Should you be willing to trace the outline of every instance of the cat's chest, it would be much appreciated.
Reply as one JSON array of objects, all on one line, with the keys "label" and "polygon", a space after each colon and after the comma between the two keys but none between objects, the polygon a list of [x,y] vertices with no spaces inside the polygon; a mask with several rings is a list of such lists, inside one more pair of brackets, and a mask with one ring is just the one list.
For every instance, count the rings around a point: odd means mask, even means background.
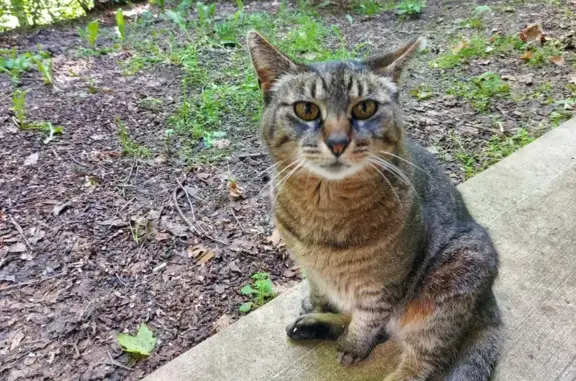
[{"label": "cat's chest", "polygon": [[318,288],[320,294],[326,296],[331,304],[336,307],[340,311],[346,313],[351,313],[357,303],[357,286],[351,282],[348,282],[344,280],[332,279],[326,279],[324,278],[314,270],[309,270],[307,274],[309,278],[313,281]]}]

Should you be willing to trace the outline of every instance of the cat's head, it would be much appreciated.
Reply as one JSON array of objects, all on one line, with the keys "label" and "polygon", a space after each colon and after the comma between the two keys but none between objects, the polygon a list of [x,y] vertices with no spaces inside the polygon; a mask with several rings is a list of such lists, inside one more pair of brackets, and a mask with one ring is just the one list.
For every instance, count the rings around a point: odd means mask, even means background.
[{"label": "cat's head", "polygon": [[321,177],[332,180],[340,180],[370,167],[373,156],[384,157],[383,151],[393,153],[402,138],[402,128],[398,103],[398,83],[402,69],[410,56],[424,46],[423,38],[415,39],[392,52],[362,60],[321,63],[307,65],[295,62],[278,50],[257,33],[252,31],[247,34],[247,43],[264,97],[265,107],[262,120],[263,136],[274,161],[304,168]]}]

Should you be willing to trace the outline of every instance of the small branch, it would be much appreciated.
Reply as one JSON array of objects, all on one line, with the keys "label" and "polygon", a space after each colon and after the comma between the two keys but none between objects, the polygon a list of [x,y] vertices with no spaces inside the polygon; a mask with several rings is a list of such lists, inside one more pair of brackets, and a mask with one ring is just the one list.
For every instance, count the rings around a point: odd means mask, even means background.
[{"label": "small branch", "polygon": [[240,222],[235,214],[233,209],[231,209],[232,214],[237,223],[239,227],[243,233],[247,233],[246,232],[243,228]]},{"label": "small branch", "polygon": [[33,249],[31,245],[25,236],[22,228],[21,227],[10,214],[9,216],[10,220],[13,225],[14,225],[24,241],[30,250],[33,251]]},{"label": "small branch", "polygon": [[77,164],[84,167],[90,167],[86,164],[84,164],[75,159],[68,151],[67,153],[68,155],[71,160]]},{"label": "small branch", "polygon": [[238,158],[241,159],[250,158],[254,158],[265,157],[267,154],[263,152],[259,152],[261,153],[242,154],[238,155]]},{"label": "small branch", "polygon": [[133,369],[124,365],[119,363],[113,359],[109,351],[107,351],[107,352],[111,365],[114,365],[123,369],[130,371],[134,370]]},{"label": "small branch", "polygon": [[35,284],[43,282],[47,280],[53,279],[67,274],[67,272],[64,272],[48,277],[25,282],[13,285],[3,288],[0,289],[0,292],[18,288]]}]

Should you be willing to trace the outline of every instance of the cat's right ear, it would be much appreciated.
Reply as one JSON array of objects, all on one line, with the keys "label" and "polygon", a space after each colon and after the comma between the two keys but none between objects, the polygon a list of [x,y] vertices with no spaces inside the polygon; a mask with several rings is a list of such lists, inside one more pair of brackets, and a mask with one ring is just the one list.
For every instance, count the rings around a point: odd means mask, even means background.
[{"label": "cat's right ear", "polygon": [[249,31],[246,39],[248,48],[252,62],[258,77],[260,87],[265,94],[270,89],[279,76],[285,73],[298,70],[299,66],[282,53],[275,47],[268,42],[265,38],[255,31]]}]

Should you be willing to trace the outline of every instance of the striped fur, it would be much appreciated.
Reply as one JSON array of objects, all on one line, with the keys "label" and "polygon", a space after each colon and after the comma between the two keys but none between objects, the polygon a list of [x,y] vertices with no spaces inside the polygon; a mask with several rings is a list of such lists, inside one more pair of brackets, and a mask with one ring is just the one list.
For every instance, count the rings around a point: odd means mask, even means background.
[{"label": "striped fur", "polygon": [[[393,52],[363,61],[334,62],[306,65],[293,62],[270,45],[258,33],[250,32],[247,41],[263,92],[266,106],[262,117],[262,135],[275,165],[273,182],[273,218],[293,256],[304,270],[311,287],[310,295],[302,304],[302,314],[286,331],[295,340],[318,338],[338,340],[341,362],[346,366],[365,359],[378,342],[391,335],[403,344],[403,358],[397,370],[386,377],[385,381],[471,380],[487,381],[493,372],[499,352],[501,321],[492,290],[498,267],[497,254],[486,231],[471,218],[460,195],[428,152],[404,136],[397,88],[401,71],[407,60],[423,44],[421,39],[414,40]],[[294,113],[295,102],[311,102],[320,109],[320,118],[305,122]],[[376,101],[378,108],[374,115],[365,120],[355,120],[351,109],[365,100]],[[327,138],[335,133],[349,138],[341,155],[332,154]]]}]

